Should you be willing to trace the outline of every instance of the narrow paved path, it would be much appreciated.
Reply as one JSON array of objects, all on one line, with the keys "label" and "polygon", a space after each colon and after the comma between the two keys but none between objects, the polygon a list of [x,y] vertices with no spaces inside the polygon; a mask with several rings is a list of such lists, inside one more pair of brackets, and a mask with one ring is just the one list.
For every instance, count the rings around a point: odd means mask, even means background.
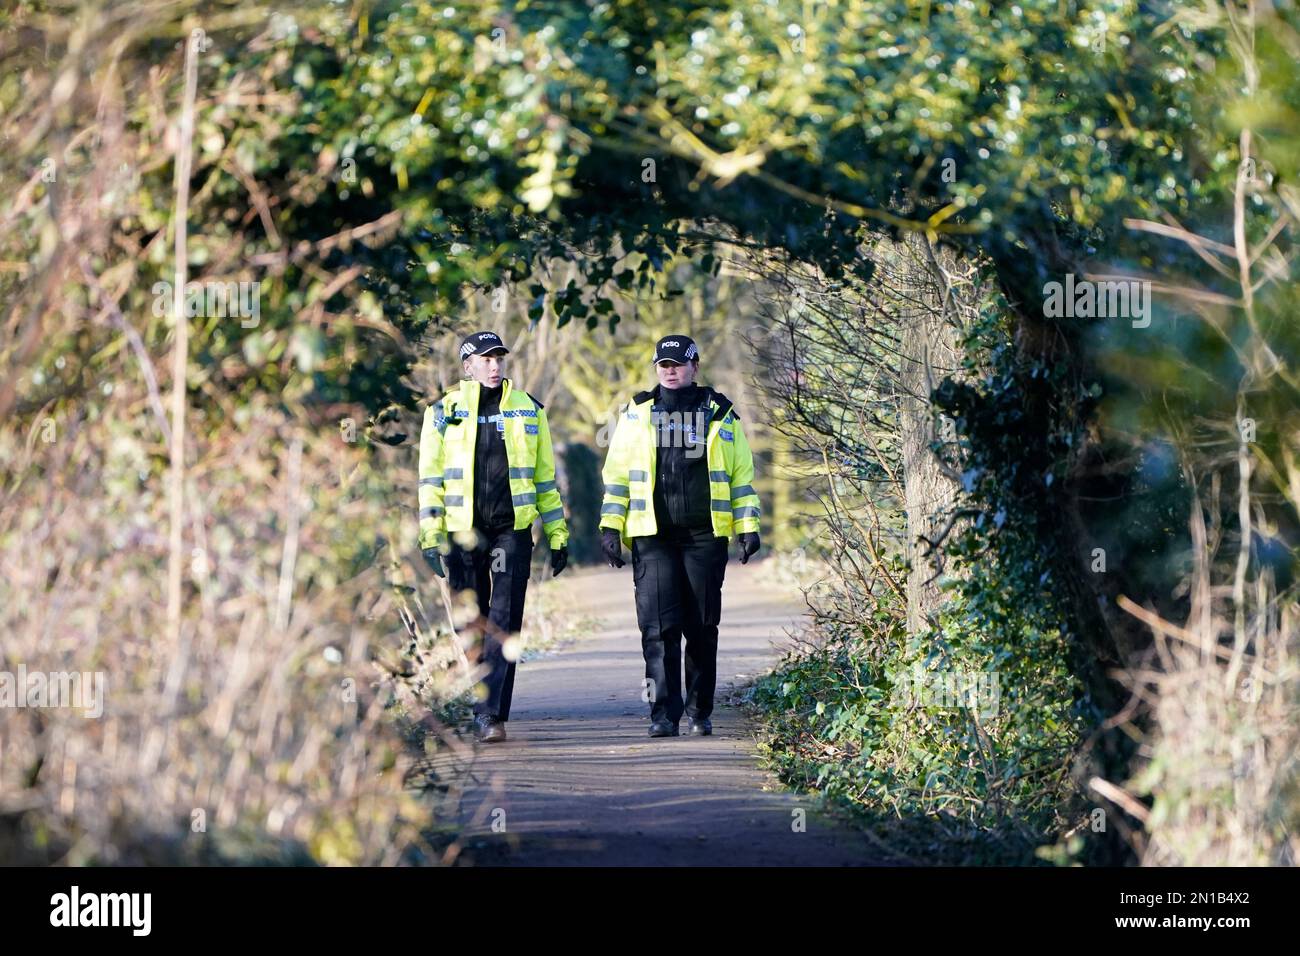
[{"label": "narrow paved path", "polygon": [[529,865],[849,865],[873,862],[870,848],[859,834],[817,816],[808,800],[786,791],[757,765],[754,740],[739,709],[727,703],[732,691],[768,669],[777,660],[802,609],[797,591],[773,585],[754,565],[742,566],[732,557],[725,582],[713,737],[648,738],[648,707],[641,699],[642,661],[634,611],[631,569],[574,570],[542,585],[574,613],[598,618],[596,632],[519,666],[506,744],[479,747],[457,811],[466,830],[464,863]]}]

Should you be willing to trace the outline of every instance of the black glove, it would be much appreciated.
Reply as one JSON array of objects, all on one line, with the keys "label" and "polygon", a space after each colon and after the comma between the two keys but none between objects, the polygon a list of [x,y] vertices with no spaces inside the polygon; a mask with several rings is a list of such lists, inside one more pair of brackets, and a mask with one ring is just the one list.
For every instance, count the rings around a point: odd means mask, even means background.
[{"label": "black glove", "polygon": [[616,568],[624,567],[625,562],[622,557],[621,540],[618,530],[606,528],[602,534],[602,550],[610,566]]},{"label": "black glove", "polygon": [[747,532],[739,534],[739,542],[741,546],[741,563],[746,564],[750,557],[758,551],[760,546],[760,538],[758,533],[754,532]]},{"label": "black glove", "polygon": [[422,556],[433,572],[438,577],[444,577],[445,575],[441,557],[441,552],[436,548],[426,548],[422,550]]},{"label": "black glove", "polygon": [[567,546],[563,546],[558,549],[552,549],[550,553],[550,560],[553,576],[557,576],[564,570],[567,565]]}]

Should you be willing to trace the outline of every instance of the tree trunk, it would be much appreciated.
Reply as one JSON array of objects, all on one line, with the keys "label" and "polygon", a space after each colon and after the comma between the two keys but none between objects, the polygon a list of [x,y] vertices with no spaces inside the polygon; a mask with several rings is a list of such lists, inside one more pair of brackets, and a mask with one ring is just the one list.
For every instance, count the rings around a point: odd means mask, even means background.
[{"label": "tree trunk", "polygon": [[940,578],[945,571],[943,541],[960,528],[952,519],[960,488],[955,469],[934,452],[932,444],[937,440],[952,442],[955,438],[933,407],[930,395],[944,378],[958,373],[960,365],[960,340],[965,308],[974,307],[974,286],[958,287],[969,279],[968,270],[951,250],[931,246],[923,235],[913,235],[894,245],[899,281],[900,387],[899,421],[904,475],[904,494],[910,567],[906,585],[908,634],[917,634],[933,624],[942,601]]}]

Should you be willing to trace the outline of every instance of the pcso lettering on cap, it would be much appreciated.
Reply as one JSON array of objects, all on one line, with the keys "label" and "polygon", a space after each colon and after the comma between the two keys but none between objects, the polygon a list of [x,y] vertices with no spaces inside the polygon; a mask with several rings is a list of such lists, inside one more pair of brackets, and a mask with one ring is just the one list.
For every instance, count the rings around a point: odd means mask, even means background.
[{"label": "pcso lettering on cap", "polygon": [[664,337],[656,345],[653,362],[657,364],[664,361],[682,364],[698,360],[699,356],[699,351],[695,343],[691,338],[681,335]]},{"label": "pcso lettering on cap", "polygon": [[462,360],[474,355],[484,355],[497,351],[503,354],[508,354],[509,352],[499,335],[491,331],[480,331],[482,332],[468,334],[462,341],[460,348],[460,356]]}]

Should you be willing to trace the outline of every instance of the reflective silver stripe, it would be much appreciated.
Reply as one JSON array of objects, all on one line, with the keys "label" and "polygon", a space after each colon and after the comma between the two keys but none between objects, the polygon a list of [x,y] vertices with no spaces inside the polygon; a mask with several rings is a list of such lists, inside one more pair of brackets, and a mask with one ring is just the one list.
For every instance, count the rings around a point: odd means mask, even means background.
[{"label": "reflective silver stripe", "polygon": [[536,492],[526,492],[528,493],[517,494],[512,496],[512,503],[517,506],[536,503]]},{"label": "reflective silver stripe", "polygon": [[419,486],[426,486],[441,487],[443,484],[443,476],[428,476],[430,477],[419,478]]},{"label": "reflective silver stripe", "polygon": [[523,468],[509,467],[509,478],[532,478],[534,474],[535,469],[531,467],[521,467]]},{"label": "reflective silver stripe", "polygon": [[435,517],[443,513],[442,507],[432,506],[419,509],[419,518],[422,520],[431,517]]},{"label": "reflective silver stripe", "polygon": [[749,517],[759,517],[760,513],[760,508],[753,506],[745,506],[733,510],[733,518],[737,520]]},{"label": "reflective silver stripe", "polygon": [[444,478],[449,479],[463,479],[464,475],[464,470],[461,468],[447,468],[444,472]]},{"label": "reflective silver stripe", "polygon": [[709,477],[710,481],[727,483],[730,484],[730,477],[727,472],[723,471],[711,470],[709,473]]},{"label": "reflective silver stripe", "polygon": [[629,487],[626,485],[610,484],[604,484],[604,490],[605,494],[621,497],[629,497]]},{"label": "reflective silver stripe", "polygon": [[647,503],[645,499],[632,499],[629,503],[629,510],[645,511]]},{"label": "reflective silver stripe", "polygon": [[644,482],[649,480],[649,474],[647,471],[639,470],[630,470],[628,476],[630,481],[639,481]]},{"label": "reflective silver stripe", "polygon": [[627,506],[617,503],[602,504],[601,512],[602,516],[606,514],[625,515],[627,511]]},{"label": "reflective silver stripe", "polygon": [[756,495],[755,491],[751,485],[742,485],[732,489],[731,493],[733,501],[746,496]]},{"label": "reflective silver stripe", "polygon": [[445,503],[447,507],[462,506],[464,505],[464,497],[459,495],[448,495],[445,499]]},{"label": "reflective silver stripe", "polygon": [[544,524],[563,518],[563,508],[559,508],[544,512],[540,516]]},{"label": "reflective silver stripe", "polygon": [[711,510],[716,511],[730,511],[731,507],[730,502],[725,500],[711,499]]},{"label": "reflective silver stripe", "polygon": [[557,482],[554,480],[550,480],[536,483],[536,490],[539,494],[554,490],[557,486]]}]

